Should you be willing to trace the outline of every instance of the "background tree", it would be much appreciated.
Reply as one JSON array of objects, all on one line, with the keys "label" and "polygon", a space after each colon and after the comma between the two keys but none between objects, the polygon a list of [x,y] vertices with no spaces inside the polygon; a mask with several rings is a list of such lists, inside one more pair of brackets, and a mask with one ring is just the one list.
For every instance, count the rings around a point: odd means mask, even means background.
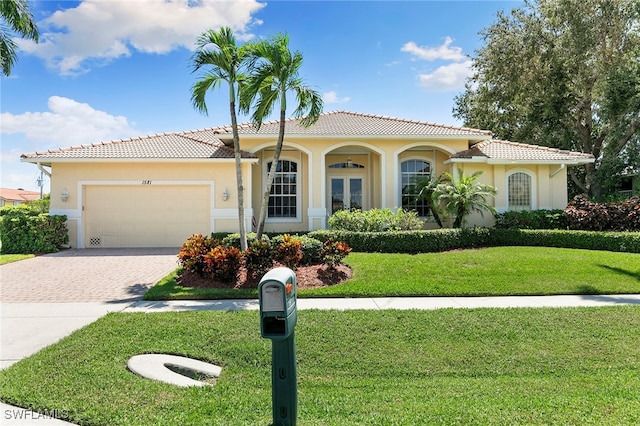
[{"label": "background tree", "polygon": [[31,39],[38,43],[39,37],[39,33],[32,14],[28,5],[27,0],[0,0],[0,15],[3,19],[0,23],[0,60],[2,71],[5,76],[9,76],[16,61],[18,48],[16,44],[12,39],[12,36],[15,32],[23,38]]},{"label": "background tree", "polygon": [[474,212],[478,212],[482,215],[485,210],[495,214],[495,208],[486,201],[487,197],[495,197],[497,192],[493,186],[482,184],[476,182],[483,171],[476,172],[471,175],[466,175],[458,168],[458,178],[447,172],[443,173],[442,182],[437,187],[434,193],[434,197],[445,205],[446,210],[454,216],[453,228],[459,228],[463,226],[465,217]]},{"label": "background tree", "polygon": [[243,89],[241,99],[242,110],[248,112],[254,103],[252,120],[259,130],[264,119],[270,115],[277,104],[280,108],[279,115],[279,127],[278,138],[272,162],[268,174],[255,237],[260,240],[264,231],[264,227],[272,185],[279,162],[284,140],[286,122],[287,96],[292,91],[298,104],[292,116],[301,119],[300,124],[306,127],[315,123],[322,112],[323,106],[322,98],[319,93],[304,85],[299,73],[303,60],[302,54],[297,51],[291,52],[288,46],[289,39],[287,35],[278,35],[270,40],[256,43],[252,46],[252,55],[256,65]]},{"label": "background tree", "polygon": [[474,74],[468,81],[464,92],[455,99],[454,116],[463,120],[465,125],[492,129],[498,138],[574,150],[593,154],[597,163],[585,165],[581,171],[574,167],[568,170],[578,190],[596,198],[603,196],[603,177],[620,171],[621,165],[612,160],[620,154],[628,144],[638,140],[640,126],[640,0],[526,0],[523,7],[515,9],[509,14],[498,13],[496,22],[481,32],[485,45],[477,51],[473,63]]},{"label": "background tree", "polygon": [[207,113],[205,96],[209,90],[214,90],[225,81],[228,85],[229,95],[229,105],[232,127],[233,142],[236,172],[240,243],[241,251],[247,250],[247,243],[244,207],[244,192],[241,161],[242,152],[240,148],[236,110],[236,103],[238,99],[241,85],[245,77],[244,73],[251,65],[248,45],[237,46],[232,30],[226,26],[217,31],[209,30],[204,32],[197,40],[196,44],[197,48],[191,59],[194,73],[204,67],[210,68],[191,88],[191,98],[193,106],[202,113]]}]

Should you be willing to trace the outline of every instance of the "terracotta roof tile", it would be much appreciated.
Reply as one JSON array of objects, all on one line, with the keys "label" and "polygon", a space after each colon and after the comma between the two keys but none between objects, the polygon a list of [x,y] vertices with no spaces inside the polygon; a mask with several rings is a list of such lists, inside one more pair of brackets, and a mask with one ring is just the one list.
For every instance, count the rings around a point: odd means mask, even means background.
[{"label": "terracotta roof tile", "polygon": [[[233,149],[227,146],[217,138],[206,140],[193,138],[184,133],[167,133],[126,139],[110,141],[32,153],[22,155],[22,158],[72,158],[79,159],[83,158],[100,159],[141,159],[145,158],[186,159],[221,158],[234,158]],[[256,158],[253,154],[244,152],[243,158]]]},{"label": "terracotta roof tile", "polygon": [[19,189],[4,188],[0,188],[0,198],[11,201],[15,201],[26,202],[36,200],[40,198],[40,193],[38,192]]},{"label": "terracotta roof tile", "polygon": [[[402,119],[378,115],[373,115],[343,111],[336,111],[322,114],[319,119],[313,126],[306,128],[299,124],[300,119],[287,119],[286,124],[286,133],[290,135],[313,136],[461,136],[490,137],[492,133],[490,131],[443,125],[419,121]],[[251,123],[245,123],[239,124],[239,133],[246,135],[278,135],[279,120],[263,123],[259,130]],[[232,130],[230,126],[222,126],[206,130],[216,135],[230,134]]]},{"label": "terracotta roof tile", "polygon": [[594,159],[593,155],[547,147],[500,140],[488,140],[477,143],[467,150],[459,152],[451,156],[452,159],[470,159],[474,157],[486,157],[487,159],[502,160],[527,161],[571,161],[590,162]]}]

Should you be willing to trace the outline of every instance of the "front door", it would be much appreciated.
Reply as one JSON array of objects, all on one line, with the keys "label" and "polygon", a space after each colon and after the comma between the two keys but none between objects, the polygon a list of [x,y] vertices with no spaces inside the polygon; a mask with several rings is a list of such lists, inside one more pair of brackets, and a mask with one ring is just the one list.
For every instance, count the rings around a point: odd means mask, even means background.
[{"label": "front door", "polygon": [[332,214],[339,210],[348,209],[363,209],[363,177],[330,177],[331,199],[330,201]]}]

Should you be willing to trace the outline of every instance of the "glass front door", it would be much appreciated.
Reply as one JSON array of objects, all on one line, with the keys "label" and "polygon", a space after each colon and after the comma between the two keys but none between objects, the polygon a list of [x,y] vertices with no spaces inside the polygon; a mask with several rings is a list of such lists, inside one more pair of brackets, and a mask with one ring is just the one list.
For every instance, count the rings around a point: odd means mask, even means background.
[{"label": "glass front door", "polygon": [[330,177],[331,199],[331,212],[332,214],[339,210],[348,209],[363,209],[363,178],[359,177]]}]

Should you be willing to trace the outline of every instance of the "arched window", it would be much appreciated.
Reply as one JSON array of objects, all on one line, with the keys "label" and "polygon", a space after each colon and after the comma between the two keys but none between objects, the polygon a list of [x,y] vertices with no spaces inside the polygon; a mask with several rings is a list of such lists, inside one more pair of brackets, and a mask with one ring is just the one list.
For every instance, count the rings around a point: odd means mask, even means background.
[{"label": "arched window", "polygon": [[532,210],[532,205],[531,176],[522,172],[517,172],[508,176],[508,204],[509,210],[519,211],[522,210]]},{"label": "arched window", "polygon": [[[298,218],[298,185],[299,181],[298,166],[296,162],[288,160],[279,160],[270,193],[267,215],[270,218]],[[272,164],[270,161],[267,166],[267,174],[270,169]]]},{"label": "arched window", "polygon": [[406,210],[416,210],[419,216],[428,216],[430,211],[428,202],[425,200],[417,200],[418,191],[416,184],[421,180],[427,180],[431,178],[431,164],[427,161],[416,159],[403,161],[401,164],[401,182],[402,198],[401,207]]}]

